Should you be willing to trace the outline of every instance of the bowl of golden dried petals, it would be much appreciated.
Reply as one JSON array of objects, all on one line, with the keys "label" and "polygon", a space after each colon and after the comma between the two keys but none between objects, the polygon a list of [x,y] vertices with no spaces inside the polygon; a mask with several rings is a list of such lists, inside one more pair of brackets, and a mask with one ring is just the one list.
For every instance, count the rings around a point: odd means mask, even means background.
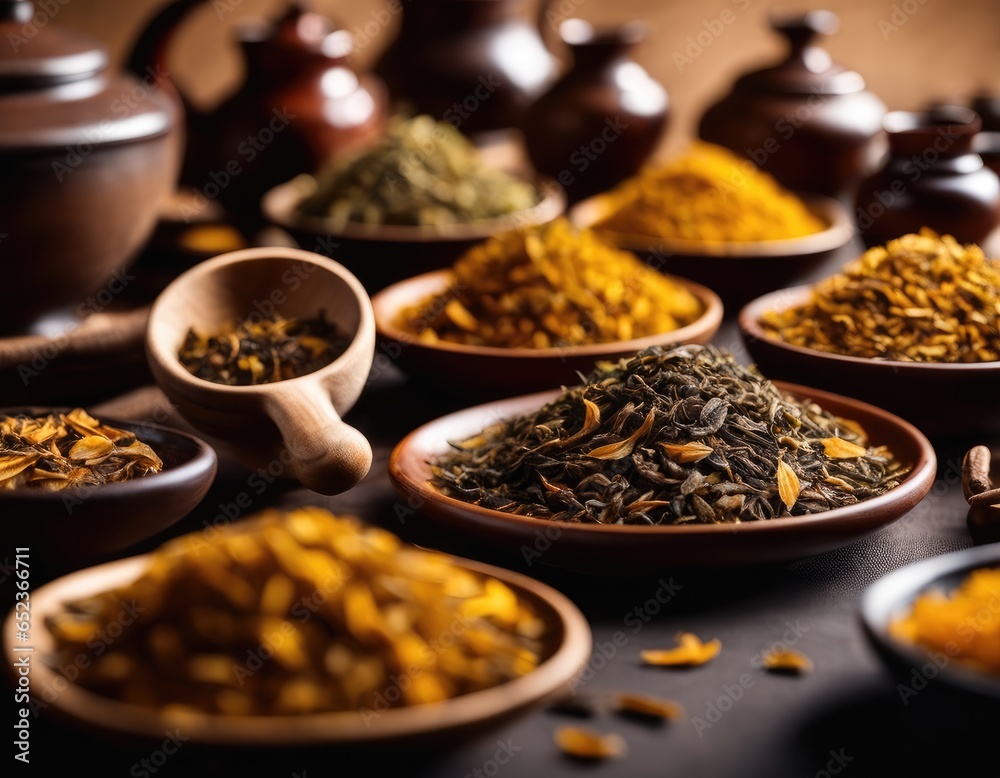
[{"label": "bowl of golden dried petals", "polygon": [[724,309],[718,296],[706,287],[650,269],[630,253],[614,248],[589,231],[579,231],[562,218],[546,225],[500,234],[470,249],[449,269],[423,274],[388,287],[372,299],[382,349],[376,359],[392,359],[422,379],[467,394],[498,397],[577,383],[599,361],[615,361],[645,348],[708,342],[721,324]]},{"label": "bowl of golden dried petals", "polygon": [[[407,545],[389,532],[319,508],[305,507],[286,512],[269,510],[238,523],[174,538],[152,553],[83,570],[53,581],[32,593],[33,633],[38,661],[33,664],[32,686],[61,689],[51,702],[52,711],[73,724],[141,741],[162,740],[164,731],[178,731],[193,743],[223,746],[268,747],[383,742],[471,732],[565,691],[593,650],[587,620],[567,598],[550,588],[516,573]],[[11,658],[17,627],[12,614],[4,626],[4,643]],[[110,647],[94,636],[117,635]]]},{"label": "bowl of golden dried petals", "polygon": [[1000,261],[987,258],[978,246],[959,244],[954,238],[925,229],[872,248],[837,273],[811,287],[797,287],[765,295],[744,307],[739,318],[741,333],[752,358],[766,375],[776,379],[807,382],[871,403],[907,419],[928,433],[941,434],[1000,430],[1000,272]]},{"label": "bowl of golden dried petals", "polygon": [[94,417],[83,409],[30,408],[0,408],[0,511],[5,521],[17,522],[19,536],[40,563],[61,567],[67,564],[92,563],[97,558],[143,541],[185,517],[204,498],[216,473],[217,457],[212,447],[190,435],[153,424]]}]

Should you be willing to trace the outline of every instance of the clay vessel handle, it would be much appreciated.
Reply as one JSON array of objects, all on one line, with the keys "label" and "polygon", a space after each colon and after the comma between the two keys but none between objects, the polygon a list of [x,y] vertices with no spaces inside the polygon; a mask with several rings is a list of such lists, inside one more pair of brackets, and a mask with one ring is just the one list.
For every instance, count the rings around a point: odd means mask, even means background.
[{"label": "clay vessel handle", "polygon": [[[126,61],[126,69],[140,79],[147,78],[150,71],[157,74],[168,73],[167,60],[168,51],[174,33],[193,7],[206,3],[209,0],[175,0],[163,8],[148,24],[139,37]],[[180,99],[186,110],[191,111],[190,103],[180,92],[175,82],[169,78],[158,80],[159,85],[172,89]]]},{"label": "clay vessel handle", "polygon": [[284,391],[270,396],[265,404],[265,411],[279,430],[291,461],[291,466],[297,478],[305,487],[322,494],[331,495],[347,490],[359,482],[369,471],[372,461],[372,450],[368,441],[359,431],[342,421],[325,389],[317,383],[307,383],[293,391]]}]

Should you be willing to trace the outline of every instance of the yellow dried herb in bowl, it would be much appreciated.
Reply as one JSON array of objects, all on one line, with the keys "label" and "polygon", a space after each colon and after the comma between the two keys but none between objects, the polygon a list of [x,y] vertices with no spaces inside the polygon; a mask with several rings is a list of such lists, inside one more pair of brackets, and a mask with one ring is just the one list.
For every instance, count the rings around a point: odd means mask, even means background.
[{"label": "yellow dried herb in bowl", "polygon": [[57,644],[50,667],[70,667],[92,637],[118,617],[122,602],[134,603],[138,615],[108,650],[80,669],[75,682],[87,690],[140,707],[231,716],[293,716],[340,711],[381,713],[387,709],[441,702],[527,675],[543,660],[548,628],[533,603],[499,579],[464,568],[449,556],[406,546],[393,534],[317,508],[301,508],[288,512],[269,511],[208,537],[199,532],[172,540],[151,555],[140,576],[130,583],[67,603],[45,621]]},{"label": "yellow dried herb in bowl", "polygon": [[607,194],[607,213],[594,228],[624,235],[711,242],[748,242],[793,239],[824,231],[828,225],[814,214],[798,197],[783,188],[769,175],[725,148],[697,141],[684,155],[659,165],[648,167]]},{"label": "yellow dried herb in bowl", "polygon": [[919,234],[909,234],[870,250],[835,275],[817,284],[807,302],[782,310],[766,310],[760,316],[759,323],[767,335],[791,345],[854,357],[909,362],[966,363],[1000,361],[1000,263],[987,259],[979,246],[959,244],[951,235],[940,236],[925,227]]},{"label": "yellow dried herb in bowl", "polygon": [[563,218],[547,225],[503,234],[469,250],[451,269],[452,279],[445,290],[399,312],[396,325],[425,343],[445,342],[500,348],[553,348],[629,340],[677,330],[698,320],[707,306],[688,287],[647,267],[631,253],[611,247],[590,231],[577,231]]}]

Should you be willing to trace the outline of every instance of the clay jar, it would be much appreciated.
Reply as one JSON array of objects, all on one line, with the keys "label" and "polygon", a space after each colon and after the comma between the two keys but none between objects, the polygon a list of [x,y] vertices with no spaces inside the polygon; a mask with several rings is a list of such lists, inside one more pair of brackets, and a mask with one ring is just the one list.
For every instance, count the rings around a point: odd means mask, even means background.
[{"label": "clay jar", "polygon": [[551,84],[557,73],[557,62],[548,50],[536,25],[527,18],[528,4],[525,0],[417,0],[402,3],[402,21],[398,37],[381,56],[373,70],[387,83],[393,99],[400,107],[415,113],[426,113],[453,124],[468,136],[522,127],[528,106]]},{"label": "clay jar", "polygon": [[176,128],[179,118],[171,100],[159,89],[156,72],[143,73],[140,79],[110,70],[107,50],[97,40],[51,25],[29,26],[37,11],[28,0],[0,0],[0,187],[0,258],[7,283],[0,311],[0,333],[29,329],[37,320],[59,311],[78,318],[100,311],[129,284],[125,268],[153,230],[161,203],[173,188],[177,173],[180,141]]},{"label": "clay jar", "polygon": [[566,190],[571,203],[608,189],[637,172],[655,149],[667,126],[669,99],[664,88],[630,57],[632,49],[645,37],[646,25],[640,22],[631,22],[613,30],[599,31],[581,19],[569,19],[560,24],[560,35],[572,55],[572,66],[529,110],[525,126],[526,144],[532,162],[538,170],[556,179]]},{"label": "clay jar", "polygon": [[881,169],[861,183],[856,204],[856,220],[866,246],[878,245],[926,226],[942,234],[950,234],[963,243],[984,243],[1000,222],[1000,179],[972,149],[981,124],[979,116],[969,108],[946,106],[922,112],[895,111],[886,115],[883,122],[889,138],[889,153]]},{"label": "clay jar", "polygon": [[854,189],[861,179],[873,170],[885,148],[881,122],[886,106],[866,88],[861,75],[832,62],[828,53],[814,42],[817,35],[834,33],[840,25],[837,16],[828,11],[813,11],[801,16],[773,18],[770,26],[787,40],[789,51],[787,58],[773,66],[740,77],[726,97],[706,111],[699,125],[699,137],[744,155],[792,190],[815,192],[835,197],[853,198]]}]

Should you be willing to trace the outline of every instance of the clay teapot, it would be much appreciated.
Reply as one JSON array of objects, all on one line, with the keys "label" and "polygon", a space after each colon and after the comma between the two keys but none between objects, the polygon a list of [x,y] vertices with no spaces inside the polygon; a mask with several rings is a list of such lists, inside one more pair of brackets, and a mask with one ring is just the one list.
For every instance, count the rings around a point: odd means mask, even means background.
[{"label": "clay teapot", "polygon": [[526,146],[532,162],[537,169],[555,179],[565,188],[571,203],[608,189],[636,173],[655,149],[667,126],[668,98],[666,91],[630,56],[632,49],[645,38],[646,24],[631,22],[614,29],[596,30],[582,19],[568,19],[559,26],[560,35],[572,55],[572,67],[529,108],[525,128]]},{"label": "clay teapot", "polygon": [[399,35],[380,57],[373,70],[385,80],[394,101],[405,110],[430,115],[453,124],[468,136],[521,127],[528,107],[555,79],[559,64],[545,44],[541,30],[549,3],[541,3],[537,26],[527,17],[528,0],[422,0],[389,6],[402,13]]},{"label": "clay teapot", "polygon": [[[273,23],[259,22],[240,26],[237,36],[247,69],[243,83],[210,114],[200,113],[173,87],[187,114],[188,143],[182,181],[199,198],[221,202],[237,221],[257,226],[260,199],[265,192],[303,172],[313,172],[328,162],[329,157],[367,145],[381,135],[387,116],[387,96],[383,84],[374,76],[357,74],[348,63],[354,37],[325,17],[307,10],[303,2],[290,2],[285,13]],[[163,66],[172,36],[189,11],[208,0],[176,0],[166,6],[141,35],[128,61],[133,72]]]},{"label": "clay teapot", "polygon": [[771,27],[788,41],[789,53],[784,61],[738,78],[728,95],[707,110],[699,125],[699,137],[746,156],[790,189],[810,191],[837,197],[848,197],[862,177],[872,170],[885,149],[881,120],[887,107],[867,89],[861,75],[832,62],[828,53],[814,43],[817,35],[834,33],[840,25],[837,16],[827,11],[813,11],[800,16],[772,18]]},{"label": "clay teapot", "polygon": [[152,231],[160,205],[175,185],[179,154],[178,117],[172,101],[157,86],[158,74],[151,70],[136,78],[108,70],[108,53],[100,41],[51,25],[29,25],[36,12],[30,0],[0,0],[0,111],[0,261],[4,265],[7,293],[0,308],[0,332],[22,331],[44,315],[65,309],[72,318],[98,312],[129,283],[125,268]]}]

